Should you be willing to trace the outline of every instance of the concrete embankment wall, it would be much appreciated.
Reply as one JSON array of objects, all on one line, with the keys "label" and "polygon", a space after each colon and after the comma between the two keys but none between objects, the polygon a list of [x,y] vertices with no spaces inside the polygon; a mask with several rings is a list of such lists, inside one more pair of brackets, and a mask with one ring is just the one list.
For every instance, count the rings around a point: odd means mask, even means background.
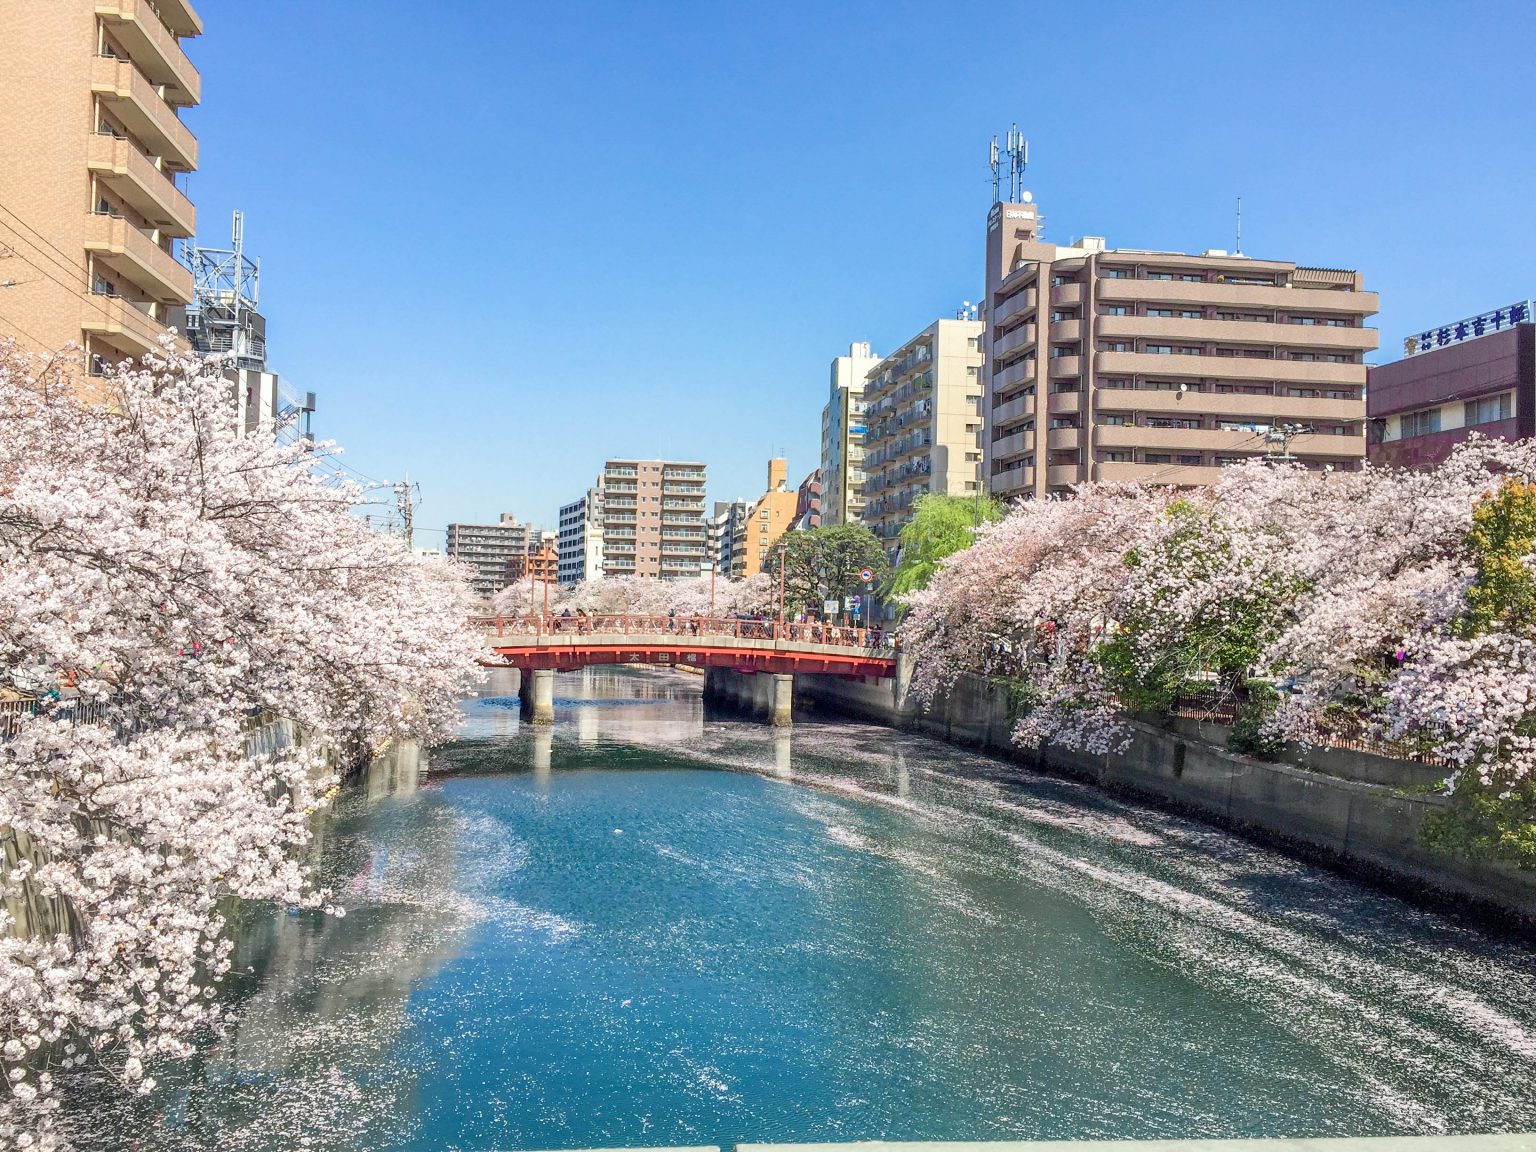
[{"label": "concrete embankment wall", "polygon": [[1439,781],[1445,773],[1427,766],[1339,750],[1315,750],[1298,764],[1268,763],[1226,751],[1226,728],[1183,721],[1165,728],[1131,721],[1131,744],[1122,754],[1091,755],[1053,745],[1037,750],[1022,749],[1011,743],[1012,713],[1007,685],[967,674],[927,709],[918,709],[893,679],[869,683],[819,676],[799,677],[797,704],[912,730],[960,745],[991,752],[1040,770],[1069,776],[1183,811],[1428,901],[1478,905],[1480,912],[1536,930],[1536,874],[1498,865],[1464,861],[1429,851],[1419,835],[1424,819],[1447,804],[1443,797],[1402,791]]}]

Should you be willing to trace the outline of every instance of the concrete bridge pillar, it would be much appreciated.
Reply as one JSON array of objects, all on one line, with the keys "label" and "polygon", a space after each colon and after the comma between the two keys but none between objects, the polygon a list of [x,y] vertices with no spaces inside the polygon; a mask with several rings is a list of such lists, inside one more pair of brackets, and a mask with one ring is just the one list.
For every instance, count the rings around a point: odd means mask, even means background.
[{"label": "concrete bridge pillar", "polygon": [[788,726],[792,724],[792,711],[794,680],[793,674],[773,674],[770,719],[772,725],[778,727]]},{"label": "concrete bridge pillar", "polygon": [[553,707],[553,686],[555,672],[551,669],[522,670],[523,681],[520,692],[524,709],[530,722],[535,725],[552,725],[554,720]]}]

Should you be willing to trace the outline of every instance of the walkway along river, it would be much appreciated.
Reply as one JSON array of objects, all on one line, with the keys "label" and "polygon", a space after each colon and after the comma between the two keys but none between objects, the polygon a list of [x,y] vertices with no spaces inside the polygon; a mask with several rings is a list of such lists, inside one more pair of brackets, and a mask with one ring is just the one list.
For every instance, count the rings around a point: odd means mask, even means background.
[{"label": "walkway along river", "polygon": [[1433,1133],[1536,1129],[1536,958],[1525,948],[1202,825],[917,737],[863,724],[801,721],[790,731],[704,713],[696,676],[603,668],[558,677],[554,728],[522,727],[510,675],[498,672],[485,697],[467,702],[461,738],[422,764],[397,756],[341,797],[318,853],[350,914],[251,916],[239,943],[238,1021],[191,1069],[166,1075],[152,1098],[131,1102],[75,1084],[70,1098],[77,1143],[89,1149],[535,1149],[874,1138],[974,1139]]}]

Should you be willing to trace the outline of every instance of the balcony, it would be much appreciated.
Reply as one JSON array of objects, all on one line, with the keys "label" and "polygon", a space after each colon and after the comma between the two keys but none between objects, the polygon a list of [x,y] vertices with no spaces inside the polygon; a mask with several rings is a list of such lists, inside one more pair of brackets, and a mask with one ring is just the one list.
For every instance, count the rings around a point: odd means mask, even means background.
[{"label": "balcony", "polygon": [[1052,488],[1071,486],[1079,483],[1087,479],[1080,464],[1059,464],[1047,466],[1047,485]]},{"label": "balcony", "polygon": [[998,327],[1004,327],[1010,319],[1037,306],[1037,288],[1029,287],[1009,297],[997,306],[993,322]]},{"label": "balcony", "polygon": [[111,103],[111,110],[148,150],[163,157],[175,167],[189,170],[197,167],[197,142],[190,131],[156,89],[131,63],[110,57],[97,57],[92,61],[91,86],[93,92]]},{"label": "balcony", "polygon": [[[95,11],[109,30],[128,52],[134,62],[153,85],[165,87],[165,100],[177,105],[191,105],[199,102],[200,76],[185,54],[176,37],[146,0],[96,0]],[[183,14],[176,11],[180,7],[189,15],[191,10],[180,3],[167,4],[168,13],[174,21]]]},{"label": "balcony", "polygon": [[1067,355],[1050,358],[1049,363],[1049,375],[1051,379],[1072,379],[1081,377],[1083,358],[1078,355]]},{"label": "balcony", "polygon": [[989,488],[990,493],[999,498],[1005,499],[1034,492],[1034,467],[1021,467],[998,473],[990,477]]},{"label": "balcony", "polygon": [[88,140],[87,167],[137,212],[166,232],[176,237],[189,237],[195,233],[195,210],[191,202],[174,184],[170,174],[157,167],[154,160],[140,152],[129,140],[93,133]]},{"label": "balcony", "polygon": [[[1099,426],[1094,430],[1095,447],[1181,452],[1254,453],[1268,450],[1261,434],[1250,431],[1228,431],[1207,428],[1195,429],[1161,428],[1142,426]],[[1311,433],[1294,436],[1290,442],[1291,453],[1301,456],[1356,459],[1365,456],[1364,435],[1349,436]],[[1270,423],[1264,419],[1255,423]]]},{"label": "balcony", "polygon": [[1035,344],[1037,331],[1036,324],[1026,323],[1009,331],[996,340],[992,350],[994,361],[999,364],[1010,359],[1017,353],[1022,353]]},{"label": "balcony", "polygon": [[1362,388],[1366,382],[1366,367],[1362,364],[1341,364],[1324,362],[1251,358],[1115,352],[1098,352],[1096,358],[1097,372],[1101,375],[1138,375],[1196,379],[1210,379],[1308,384],[1320,387],[1331,385]]},{"label": "balcony", "polygon": [[1097,296],[1103,301],[1150,302],[1234,308],[1278,309],[1293,313],[1349,313],[1362,316],[1374,315],[1379,309],[1378,293],[1327,289],[1294,288],[1262,285],[1106,278],[1097,282]]},{"label": "balcony", "polygon": [[1075,306],[1082,304],[1083,294],[1083,285],[1076,283],[1051,286],[1050,293],[1050,299],[1052,306]]},{"label": "balcony", "polygon": [[[100,337],[129,356],[140,357],[147,352],[160,350],[160,339],[170,330],[149,311],[157,306],[150,303],[103,295],[92,294],[83,303],[81,318],[81,329]],[[178,337],[175,341],[175,348],[185,351],[191,346]]]},{"label": "balcony", "polygon": [[1099,462],[1093,465],[1094,479],[1104,482],[1145,482],[1168,485],[1184,486],[1213,484],[1220,479],[1224,470],[1220,467],[1168,464],[1156,464],[1121,462]]},{"label": "balcony", "polygon": [[1064,450],[1077,450],[1081,443],[1081,429],[1074,427],[1063,427],[1061,428],[1052,428],[1047,431],[1047,446],[1051,451]]},{"label": "balcony", "polygon": [[99,261],[115,273],[145,289],[148,294],[163,302],[190,304],[193,296],[193,274],[147,235],[123,218],[100,214],[91,214],[87,217],[84,249],[97,255]]},{"label": "balcony", "polygon": [[1342,400],[1279,396],[1144,390],[1107,390],[1096,393],[1100,407],[1151,413],[1164,413],[1188,416],[1200,415],[1268,422],[1274,419],[1301,422],[1316,420],[1345,420],[1359,422],[1365,419],[1365,400]]},{"label": "balcony", "polygon": [[1015,363],[997,372],[992,381],[992,390],[994,394],[1002,394],[1018,386],[1033,382],[1036,377],[1036,360],[1028,360]]},{"label": "balcony", "polygon": [[1052,415],[1063,415],[1080,413],[1082,408],[1082,392],[1066,392],[1054,393],[1049,396],[1047,410]]},{"label": "balcony", "polygon": [[1105,337],[1142,338],[1165,341],[1236,343],[1362,352],[1374,350],[1379,342],[1376,329],[1303,325],[1284,322],[1255,322],[1161,317],[1105,316],[1098,319],[1098,334]]},{"label": "balcony", "polygon": [[991,447],[991,458],[996,459],[1008,459],[1021,454],[1032,452],[1035,447],[1035,431],[1031,429],[1016,432],[994,441]]},{"label": "balcony", "polygon": [[1050,339],[1054,342],[1076,342],[1081,340],[1083,331],[1083,323],[1081,319],[1067,319],[1052,322],[1050,326]]},{"label": "balcony", "polygon": [[990,422],[993,426],[1004,426],[1036,413],[1036,396],[1019,396],[1005,402],[992,410]]}]

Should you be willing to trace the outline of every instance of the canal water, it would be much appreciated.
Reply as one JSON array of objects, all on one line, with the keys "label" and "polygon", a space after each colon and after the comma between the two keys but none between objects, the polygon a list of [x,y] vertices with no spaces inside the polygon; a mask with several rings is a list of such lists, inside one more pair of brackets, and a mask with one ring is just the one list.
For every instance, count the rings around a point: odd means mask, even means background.
[{"label": "canal water", "polygon": [[698,680],[679,673],[597,669],[558,678],[554,730],[521,726],[509,681],[466,703],[460,740],[422,759],[396,755],[340,799],[317,854],[349,915],[250,915],[241,930],[234,1025],[188,1069],[161,1072],[161,1088],[141,1102],[73,1085],[70,1116],[76,1142],[85,1149],[334,1150],[540,1149],[806,1140],[1205,1137],[1467,1132],[1536,1129],[1536,959],[1528,950],[1201,825],[884,728],[802,717],[791,732],[704,713]]}]

